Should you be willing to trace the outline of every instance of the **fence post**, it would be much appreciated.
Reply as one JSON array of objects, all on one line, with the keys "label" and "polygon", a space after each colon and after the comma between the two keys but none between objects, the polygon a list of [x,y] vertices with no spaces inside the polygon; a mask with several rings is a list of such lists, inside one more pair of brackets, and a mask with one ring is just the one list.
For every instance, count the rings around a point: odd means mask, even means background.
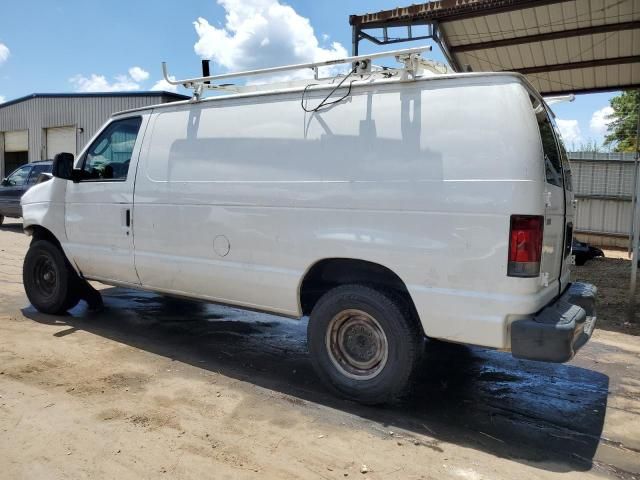
[{"label": "fence post", "polygon": [[636,148],[634,165],[635,169],[634,176],[635,180],[634,189],[634,201],[632,205],[633,247],[632,263],[628,305],[627,316],[627,321],[631,323],[635,322],[636,318],[636,308],[635,297],[637,285],[637,277],[640,236],[640,212],[639,193],[640,183],[639,179],[640,175],[638,168],[640,161],[640,105],[639,103],[637,115]]}]

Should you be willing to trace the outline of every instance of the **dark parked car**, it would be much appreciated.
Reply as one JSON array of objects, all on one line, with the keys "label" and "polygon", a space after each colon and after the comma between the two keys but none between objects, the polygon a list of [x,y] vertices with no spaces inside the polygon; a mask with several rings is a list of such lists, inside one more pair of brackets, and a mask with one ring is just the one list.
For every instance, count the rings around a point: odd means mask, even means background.
[{"label": "dark parked car", "polygon": [[592,259],[596,257],[605,257],[604,252],[600,249],[596,247],[593,247],[586,243],[573,239],[572,248],[572,252],[575,256],[575,263],[579,266],[584,265],[587,261]]},{"label": "dark parked car", "polygon": [[[23,194],[31,187],[38,182],[41,174],[47,175],[51,173],[52,165],[52,161],[46,160],[26,164],[16,169],[2,181],[0,188],[0,226],[3,222],[5,217],[11,217],[18,218],[22,216],[22,211],[20,201]],[[40,182],[44,179],[40,177]]]}]

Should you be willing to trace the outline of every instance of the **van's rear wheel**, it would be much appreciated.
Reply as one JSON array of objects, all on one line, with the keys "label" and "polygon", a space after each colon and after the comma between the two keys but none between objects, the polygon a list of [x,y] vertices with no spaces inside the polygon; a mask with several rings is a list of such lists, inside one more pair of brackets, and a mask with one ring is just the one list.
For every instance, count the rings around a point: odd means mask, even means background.
[{"label": "van's rear wheel", "polygon": [[383,292],[370,287],[358,285],[346,285],[334,288],[321,297],[311,313],[308,328],[308,344],[312,362],[320,378],[333,390],[343,396],[363,403],[376,404],[392,401],[405,393],[422,351],[423,336],[414,316],[405,301],[391,293]]},{"label": "van's rear wheel", "polygon": [[75,306],[80,300],[77,285],[77,275],[58,247],[47,240],[38,240],[32,243],[25,257],[23,268],[23,284],[28,298],[32,305],[40,312],[51,314],[60,314]]},{"label": "van's rear wheel", "polygon": [[0,225],[2,225],[4,221],[4,216],[2,215],[0,215]]}]

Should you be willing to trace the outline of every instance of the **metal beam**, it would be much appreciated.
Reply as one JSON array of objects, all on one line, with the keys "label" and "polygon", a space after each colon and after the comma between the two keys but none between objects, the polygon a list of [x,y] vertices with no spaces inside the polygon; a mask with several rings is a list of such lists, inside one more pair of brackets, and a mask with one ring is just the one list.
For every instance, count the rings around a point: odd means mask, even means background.
[{"label": "metal beam", "polygon": [[541,42],[551,40],[561,39],[594,34],[640,29],[640,21],[630,21],[619,23],[593,26],[568,30],[564,30],[505,39],[459,45],[450,47],[450,51],[455,54],[456,53],[486,49],[512,46],[535,42]]},{"label": "metal beam", "polygon": [[416,41],[426,39],[431,39],[433,35],[426,35],[417,37],[397,38],[393,38],[385,40],[381,40],[373,36],[361,31],[359,34],[359,39],[364,39],[368,40],[377,45],[384,45],[405,42],[412,41]]},{"label": "metal beam", "polygon": [[418,20],[439,21],[468,18],[480,16],[490,15],[546,5],[565,2],[571,0],[468,0],[464,1],[458,0],[436,0],[421,4],[358,15],[350,15],[349,20],[350,25],[371,28],[386,26],[400,26],[399,22],[412,23]]},{"label": "metal beam", "polygon": [[370,23],[359,25],[354,25],[361,30],[365,30],[380,29],[385,27],[390,28],[403,27],[425,25],[429,25],[435,22],[433,20],[421,19],[406,19],[402,20],[394,21],[392,24],[383,22],[384,23],[376,24]]},{"label": "metal beam", "polygon": [[602,66],[620,65],[634,63],[640,63],[640,55],[636,55],[632,56],[620,57],[605,59],[599,59],[586,61],[547,65],[506,70],[503,71],[513,71],[524,75],[568,70],[586,68],[592,68]]},{"label": "metal beam", "polygon": [[539,93],[543,96],[550,95],[556,95],[562,93],[587,94],[595,93],[612,92],[631,89],[640,89],[640,84],[629,84],[625,85],[624,84],[620,85],[603,87],[598,87],[578,89],[572,90],[565,88],[558,90],[542,91]]}]

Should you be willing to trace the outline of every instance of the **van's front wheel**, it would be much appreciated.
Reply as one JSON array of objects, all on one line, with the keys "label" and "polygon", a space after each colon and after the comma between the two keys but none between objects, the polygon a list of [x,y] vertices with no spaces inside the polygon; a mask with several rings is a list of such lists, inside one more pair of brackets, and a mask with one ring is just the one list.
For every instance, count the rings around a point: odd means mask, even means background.
[{"label": "van's front wheel", "polygon": [[308,328],[308,344],[312,362],[318,374],[327,386],[341,395],[362,403],[375,404],[390,402],[402,395],[406,390],[420,357],[423,336],[411,311],[403,300],[391,293],[386,293],[363,285],[345,285],[333,289],[322,296],[311,313]]},{"label": "van's front wheel", "polygon": [[40,312],[51,314],[60,314],[75,306],[79,300],[77,284],[77,275],[58,247],[47,240],[38,240],[32,243],[25,257],[23,268],[23,284],[28,298],[32,305]]}]

